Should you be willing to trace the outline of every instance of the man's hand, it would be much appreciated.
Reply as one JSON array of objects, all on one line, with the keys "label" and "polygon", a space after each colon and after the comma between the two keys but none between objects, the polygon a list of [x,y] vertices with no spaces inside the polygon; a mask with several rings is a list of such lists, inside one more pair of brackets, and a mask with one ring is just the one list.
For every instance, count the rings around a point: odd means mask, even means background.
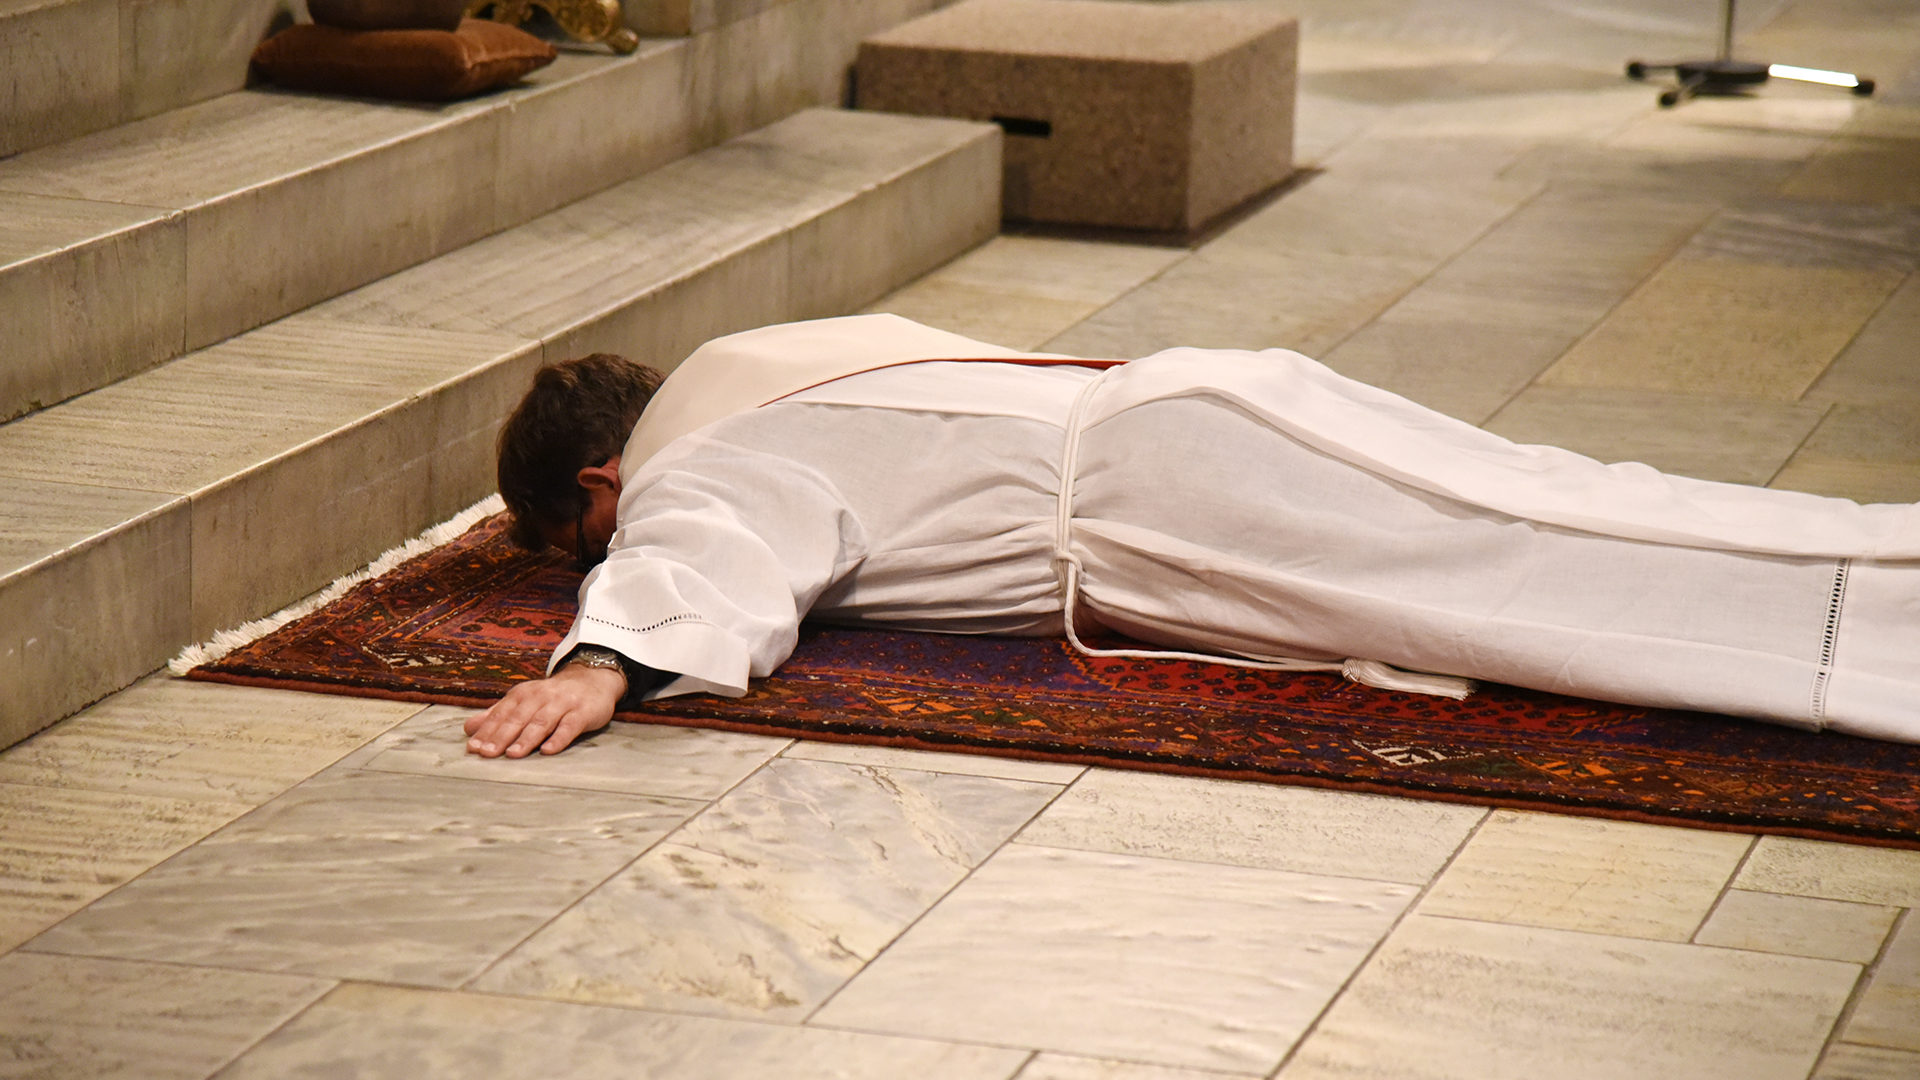
[{"label": "man's hand", "polygon": [[463,727],[469,736],[467,751],[485,757],[522,758],[538,749],[544,754],[556,754],[583,734],[607,726],[627,684],[620,671],[569,664],[549,678],[517,684],[492,708],[469,719]]}]

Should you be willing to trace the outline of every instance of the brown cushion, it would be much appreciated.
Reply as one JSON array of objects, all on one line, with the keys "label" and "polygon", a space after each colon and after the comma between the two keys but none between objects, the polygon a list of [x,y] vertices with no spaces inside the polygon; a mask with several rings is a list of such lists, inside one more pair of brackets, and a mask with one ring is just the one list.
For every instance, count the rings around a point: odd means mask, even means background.
[{"label": "brown cushion", "polygon": [[506,85],[551,62],[557,53],[550,44],[512,26],[485,20],[467,19],[454,31],[418,29],[356,31],[313,24],[294,25],[259,44],[251,58],[255,71],[274,84],[295,89],[416,100],[451,100]]},{"label": "brown cushion", "polygon": [[467,0],[307,0],[308,11],[314,23],[354,30],[399,29],[429,29],[456,30],[460,22]]}]

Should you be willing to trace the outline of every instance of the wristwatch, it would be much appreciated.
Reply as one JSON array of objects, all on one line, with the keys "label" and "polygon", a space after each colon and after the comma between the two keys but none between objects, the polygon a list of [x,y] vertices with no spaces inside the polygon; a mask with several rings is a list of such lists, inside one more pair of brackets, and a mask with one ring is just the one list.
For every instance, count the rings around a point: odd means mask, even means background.
[{"label": "wristwatch", "polygon": [[579,666],[606,669],[620,672],[624,680],[628,678],[625,659],[615,650],[593,645],[580,645],[570,653],[565,666]]}]

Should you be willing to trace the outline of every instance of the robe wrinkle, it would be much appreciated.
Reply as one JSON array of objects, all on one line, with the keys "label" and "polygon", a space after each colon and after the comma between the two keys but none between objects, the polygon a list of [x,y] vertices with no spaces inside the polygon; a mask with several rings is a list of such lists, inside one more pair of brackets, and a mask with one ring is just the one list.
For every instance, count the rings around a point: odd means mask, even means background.
[{"label": "robe wrinkle", "polygon": [[[1059,558],[1078,566],[1079,613],[1120,632],[1171,648],[1333,660],[1350,657],[1621,702],[1694,709],[1920,742],[1920,509],[1693,480],[1541,446],[1522,446],[1340,375],[1294,352],[1173,349],[1111,368],[1021,365],[1021,355],[886,316],[863,316],[757,329],[706,345],[669,378],[623,454],[619,526],[607,561],[582,584],[581,617],[554,655],[590,641],[677,676],[652,694],[740,693],[787,658],[804,617],[963,633],[1058,634],[1064,631]],[[1836,602],[1836,565],[1849,564],[1844,606]],[[1055,534],[1064,488],[1070,513],[1065,537]]]}]

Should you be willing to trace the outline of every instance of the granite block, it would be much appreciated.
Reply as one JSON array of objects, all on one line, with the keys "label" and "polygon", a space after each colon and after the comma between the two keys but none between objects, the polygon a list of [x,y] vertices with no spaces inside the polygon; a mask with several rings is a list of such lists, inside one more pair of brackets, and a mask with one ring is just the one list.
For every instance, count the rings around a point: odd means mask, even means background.
[{"label": "granite block", "polygon": [[1001,120],[1007,128],[1004,209],[1008,218],[1188,232],[1282,180],[1291,172],[1297,31],[1295,19],[1249,5],[1217,3],[1170,5],[1101,3],[1094,0],[969,0],[865,40],[857,64],[858,103],[865,109]]}]

